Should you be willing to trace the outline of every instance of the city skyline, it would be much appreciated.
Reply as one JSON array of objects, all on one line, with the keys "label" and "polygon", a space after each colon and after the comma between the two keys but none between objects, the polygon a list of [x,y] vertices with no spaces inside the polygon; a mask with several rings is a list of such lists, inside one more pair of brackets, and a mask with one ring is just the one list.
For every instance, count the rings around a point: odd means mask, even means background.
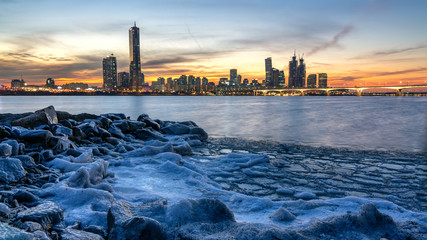
[{"label": "city skyline", "polygon": [[[297,3],[286,1],[268,1],[263,4],[255,1],[206,1],[202,3],[194,1],[180,1],[145,2],[125,1],[119,5],[94,1],[89,3],[77,1],[72,3],[44,0],[37,2],[8,0],[0,4],[5,13],[0,18],[0,84],[6,84],[23,74],[25,81],[31,84],[41,84],[50,76],[59,84],[70,82],[81,82],[102,86],[102,66],[100,59],[113,52],[117,58],[118,72],[129,72],[129,40],[126,32],[135,20],[141,29],[142,72],[149,83],[160,77],[178,77],[182,74],[204,76],[217,83],[220,78],[229,77],[229,69],[237,69],[242,78],[262,80],[266,77],[264,59],[272,57],[276,68],[287,73],[291,54],[295,49],[305,56],[307,75],[328,72],[328,85],[377,85],[406,83],[425,84],[427,73],[427,34],[423,29],[423,24],[427,19],[422,10],[427,3],[422,1],[410,1],[405,3],[397,1],[324,1],[304,1]],[[123,9],[130,4],[136,8],[127,12]],[[79,12],[79,18],[74,17]]]}]

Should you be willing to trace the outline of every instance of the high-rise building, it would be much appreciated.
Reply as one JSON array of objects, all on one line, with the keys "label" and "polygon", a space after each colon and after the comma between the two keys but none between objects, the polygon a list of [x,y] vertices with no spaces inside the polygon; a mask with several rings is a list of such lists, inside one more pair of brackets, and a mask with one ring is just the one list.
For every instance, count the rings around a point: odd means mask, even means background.
[{"label": "high-rise building", "polygon": [[46,87],[49,88],[55,88],[55,82],[53,78],[47,78],[46,81]]},{"label": "high-rise building", "polygon": [[208,79],[205,77],[203,77],[202,80],[202,91],[207,92],[208,83]]},{"label": "high-rise building", "polygon": [[196,80],[195,89],[196,93],[200,93],[201,91],[201,79],[200,77],[196,77],[196,78],[195,82]]},{"label": "high-rise building", "polygon": [[230,69],[230,85],[237,85],[237,69]]},{"label": "high-rise building", "polygon": [[24,80],[22,78],[21,80],[17,79],[13,79],[11,82],[11,88],[22,88],[26,86],[26,84]]},{"label": "high-rise building", "polygon": [[271,83],[270,83],[272,79],[272,59],[273,58],[269,57],[265,59],[265,70],[266,74],[265,83],[266,86],[271,86]]},{"label": "high-rise building", "polygon": [[285,76],[284,71],[280,71],[279,73],[278,86],[278,87],[283,88],[285,87]]},{"label": "high-rise building", "polygon": [[243,85],[248,85],[249,83],[249,81],[246,77],[243,81]]},{"label": "high-rise building", "polygon": [[241,85],[242,81],[242,77],[243,76],[239,75],[237,77],[237,85]]},{"label": "high-rise building", "polygon": [[319,88],[327,88],[327,73],[319,73]]},{"label": "high-rise building", "polygon": [[294,55],[289,63],[289,69],[288,86],[289,88],[293,88],[297,87],[297,73],[298,61],[296,60],[296,56],[294,52]]},{"label": "high-rise building", "polygon": [[310,88],[316,88],[317,86],[317,75],[315,74],[310,74],[307,78],[307,87]]},{"label": "high-rise building", "polygon": [[173,88],[174,83],[173,85],[173,80],[170,76],[169,78],[167,78],[166,89],[167,91],[171,91],[175,90]]},{"label": "high-rise building", "polygon": [[272,78],[269,84],[269,87],[277,87],[279,84],[279,79],[280,71],[278,69],[274,68],[272,70]]},{"label": "high-rise building", "polygon": [[116,58],[112,53],[111,55],[104,58],[103,61],[103,89],[106,90],[113,90],[117,88],[117,65]]},{"label": "high-rise building", "polygon": [[130,77],[128,72],[119,72],[118,74],[117,87],[126,89],[130,87],[129,84],[129,79]]},{"label": "high-rise building", "polygon": [[144,82],[143,74],[141,72],[141,67],[140,44],[140,33],[139,29],[136,25],[136,23],[135,22],[134,26],[129,29],[129,40],[130,56],[129,60],[130,64],[130,87],[132,90],[139,91],[142,86]]},{"label": "high-rise building", "polygon": [[306,85],[306,67],[304,61],[305,60],[301,57],[299,60],[299,64],[297,68],[297,83],[296,87],[305,87]]},{"label": "high-rise building", "polygon": [[188,78],[188,84],[187,91],[192,92],[196,91],[195,90],[196,84],[196,79],[193,75],[189,75]]}]

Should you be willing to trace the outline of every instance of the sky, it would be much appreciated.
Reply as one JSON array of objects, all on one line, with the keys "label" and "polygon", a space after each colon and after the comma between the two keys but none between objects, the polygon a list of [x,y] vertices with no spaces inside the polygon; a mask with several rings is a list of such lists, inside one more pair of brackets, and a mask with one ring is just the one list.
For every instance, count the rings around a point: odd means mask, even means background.
[{"label": "sky", "polygon": [[272,57],[274,67],[285,71],[286,79],[288,75],[288,63],[295,50],[298,56],[304,56],[307,66],[307,74],[327,73],[329,86],[426,84],[427,78],[427,1],[421,0],[235,0],[101,0],[0,0],[0,84],[9,85],[11,80],[22,77],[29,84],[43,84],[48,77],[54,78],[57,86],[68,82],[83,82],[98,86],[102,86],[102,59],[113,52],[117,58],[119,71],[129,71],[129,29],[135,21],[141,32],[142,70],[148,82],[161,77],[178,77],[182,74],[208,77],[210,81],[217,82],[220,77],[229,77],[229,69],[236,68],[243,79],[265,79],[264,58]]}]

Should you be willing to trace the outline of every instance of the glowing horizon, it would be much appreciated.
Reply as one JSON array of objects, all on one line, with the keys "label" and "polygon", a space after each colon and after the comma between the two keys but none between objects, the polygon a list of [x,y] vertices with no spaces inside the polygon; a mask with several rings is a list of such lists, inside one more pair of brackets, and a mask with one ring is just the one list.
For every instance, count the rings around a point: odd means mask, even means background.
[{"label": "glowing horizon", "polygon": [[306,0],[297,2],[273,0],[265,1],[221,1],[207,0],[202,2],[190,0],[176,1],[169,0],[157,1],[124,1],[119,5],[96,0],[91,2],[77,0],[72,3],[60,1],[42,0],[36,2],[9,0],[0,3],[4,13],[0,18],[0,84],[9,85],[12,79],[20,79],[21,72],[27,84],[43,84],[48,77],[53,77],[57,85],[69,82],[82,82],[98,86],[102,84],[102,58],[112,53],[117,57],[119,71],[129,72],[129,50],[128,29],[136,22],[141,30],[141,42],[142,70],[148,83],[160,77],[176,78],[183,74],[204,77],[216,83],[222,77],[229,77],[229,70],[235,67],[242,78],[262,80],[265,76],[264,58],[272,57],[274,67],[284,71],[288,79],[288,62],[296,48],[298,54],[303,54],[307,65],[307,75],[324,72],[328,74],[328,85],[337,86],[415,84],[427,84],[427,32],[423,29],[427,18],[423,11],[427,6],[427,2],[418,0],[404,1],[384,1],[380,0],[348,1],[327,0],[323,1]]}]

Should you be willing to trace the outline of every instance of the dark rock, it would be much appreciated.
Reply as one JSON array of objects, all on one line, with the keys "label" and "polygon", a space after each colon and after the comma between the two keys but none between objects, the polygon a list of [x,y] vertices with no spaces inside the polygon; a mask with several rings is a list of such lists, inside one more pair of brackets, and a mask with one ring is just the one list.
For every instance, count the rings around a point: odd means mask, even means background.
[{"label": "dark rock", "polygon": [[36,111],[35,113],[30,115],[13,121],[12,125],[16,126],[29,127],[35,127],[44,124],[57,124],[58,122],[57,114],[53,106],[49,106],[49,107]]},{"label": "dark rock", "polygon": [[279,209],[274,212],[274,213],[269,216],[269,218],[275,221],[291,221],[297,218],[296,217],[296,216],[287,210],[282,207],[279,208]]},{"label": "dark rock", "polygon": [[0,203],[0,217],[3,217],[8,218],[10,213],[10,209],[9,208],[6,204],[2,203]]},{"label": "dark rock", "polygon": [[39,201],[38,197],[37,197],[33,194],[25,190],[18,190],[13,196],[13,198],[17,200],[20,203],[30,203],[31,207],[32,206],[35,206],[35,204],[31,204],[32,203],[36,203]]},{"label": "dark rock", "polygon": [[100,137],[103,139],[104,139],[112,137],[111,133],[110,133],[106,130],[100,127],[98,129]]},{"label": "dark rock", "polygon": [[120,140],[114,137],[110,137],[106,138],[106,141],[111,144],[114,145],[114,146],[119,144],[120,142]]},{"label": "dark rock", "polygon": [[153,139],[166,142],[167,141],[168,141],[163,135],[158,132],[147,130],[149,129],[140,129],[136,131],[135,130],[134,134],[137,139],[144,140],[153,140]]},{"label": "dark rock", "polygon": [[24,169],[20,160],[19,159],[11,158],[0,158],[0,182],[10,183],[12,182],[16,182],[21,178],[26,175],[27,172]]},{"label": "dark rock", "polygon": [[144,113],[140,115],[139,115],[137,119],[137,121],[143,121],[144,118],[149,117],[149,115]]},{"label": "dark rock", "polygon": [[192,155],[192,150],[190,145],[185,141],[181,141],[183,142],[177,142],[172,144],[174,152],[175,152],[181,155]]},{"label": "dark rock", "polygon": [[234,215],[230,209],[223,203],[220,200],[211,198],[204,198],[200,199],[184,199],[173,205],[168,209],[168,218],[173,225],[184,225],[188,223],[208,223],[231,222],[235,222]]},{"label": "dark rock", "polygon": [[0,222],[0,239],[6,239],[4,240],[15,239],[19,239],[28,240],[33,239],[32,235],[31,234],[26,232],[23,230],[13,227],[6,223]]},{"label": "dark rock", "polygon": [[[2,142],[3,143],[5,143],[11,146],[12,148],[12,155],[18,155],[20,151],[20,147],[18,142],[15,140],[7,140]],[[0,151],[0,157],[1,155],[1,149]]]},{"label": "dark rock", "polygon": [[19,159],[21,162],[23,167],[26,168],[32,168],[36,166],[34,159],[31,156],[27,155],[16,155],[18,156],[14,156],[14,158]]},{"label": "dark rock", "polygon": [[102,118],[99,118],[100,124],[101,127],[107,129],[108,129],[111,124],[112,124],[112,120],[108,118],[104,117],[100,117]]},{"label": "dark rock", "polygon": [[115,120],[122,120],[126,119],[126,115],[122,113],[106,113],[108,114],[103,114],[100,116],[108,118],[114,121]]},{"label": "dark rock", "polygon": [[[56,111],[57,117],[59,122],[60,121],[66,120],[68,119],[72,117],[73,116],[69,113],[64,111]],[[71,128],[72,127],[66,126],[67,127]]]},{"label": "dark rock", "polygon": [[103,142],[102,138],[100,137],[90,137],[88,140],[96,144],[102,144]]},{"label": "dark rock", "polygon": [[191,121],[185,121],[181,122],[178,123],[191,127],[197,127],[197,124],[195,122]]},{"label": "dark rock", "polygon": [[117,120],[113,121],[112,125],[113,125],[120,129],[122,132],[127,133],[129,132],[129,126],[127,122],[127,121],[120,120]]},{"label": "dark rock", "polygon": [[17,218],[23,222],[28,221],[36,222],[40,224],[45,230],[49,230],[54,225],[60,223],[63,219],[63,211],[59,206],[52,202],[48,201],[38,205],[38,206],[27,209],[18,213]]},{"label": "dark rock", "polygon": [[[84,133],[86,137],[98,136],[99,132],[95,122],[93,121],[89,121],[91,122],[83,123],[77,126],[77,128],[80,128]],[[74,132],[73,133],[74,135]]]},{"label": "dark rock", "polygon": [[114,125],[111,125],[109,129],[108,130],[112,135],[113,136],[117,138],[123,139],[125,137],[121,130]]},{"label": "dark rock", "polygon": [[48,146],[56,153],[60,153],[69,149],[75,149],[78,147],[75,145],[76,144],[67,138],[69,137],[63,136],[54,136],[49,139]]},{"label": "dark rock", "polygon": [[20,137],[25,141],[31,143],[39,143],[46,144],[48,141],[53,135],[50,131],[46,130],[29,130],[21,132]]},{"label": "dark rock", "polygon": [[157,131],[161,130],[160,129],[160,125],[156,122],[147,116],[148,117],[141,118],[143,119],[139,120],[145,123],[147,127],[150,127]]},{"label": "dark rock", "polygon": [[208,135],[202,128],[198,127],[194,127],[192,128],[191,128],[189,133],[191,134],[195,134],[200,136],[199,140],[204,141],[206,141],[208,139]]},{"label": "dark rock", "polygon": [[74,149],[67,149],[65,152],[66,155],[70,155],[74,157],[77,157],[81,155],[82,153],[81,151]]},{"label": "dark rock", "polygon": [[33,128],[35,130],[50,130],[50,126],[45,124],[41,125],[40,125]]},{"label": "dark rock", "polygon": [[167,125],[161,129],[162,132],[166,134],[178,135],[187,134],[190,132],[190,127],[189,127],[185,125],[181,124],[177,123],[179,124],[171,124]]},{"label": "dark rock", "polygon": [[86,119],[97,119],[98,117],[98,116],[94,114],[84,113],[79,113],[81,114],[73,115],[72,114],[71,119],[73,119],[79,122],[81,122],[85,120]]},{"label": "dark rock", "polygon": [[129,132],[131,133],[139,129],[141,129],[145,127],[147,125],[143,122],[137,121],[128,121],[129,128]]},{"label": "dark rock", "polygon": [[104,227],[94,225],[91,225],[84,227],[83,231],[94,233],[99,235],[105,238],[107,237],[107,233]]},{"label": "dark rock", "polygon": [[0,143],[0,157],[7,157],[12,155],[12,150],[13,150],[12,146],[8,145],[10,144],[4,143]]},{"label": "dark rock", "polygon": [[89,232],[79,230],[71,228],[67,228],[61,232],[61,239],[64,240],[104,240],[104,238],[97,234]]},{"label": "dark rock", "polygon": [[23,229],[24,229],[29,232],[34,232],[39,230],[43,230],[42,226],[39,223],[28,221],[24,222],[20,227]]},{"label": "dark rock", "polygon": [[85,134],[84,133],[81,129],[77,127],[74,127],[72,128],[73,134],[72,133],[73,137],[80,138],[85,138]]},{"label": "dark rock", "polygon": [[48,149],[46,150],[42,150],[44,151],[40,152],[40,157],[39,155],[40,161],[45,161],[45,162],[53,160],[55,157],[55,155],[54,155],[52,150]]},{"label": "dark rock", "polygon": [[60,120],[59,123],[60,124],[64,126],[65,127],[67,127],[71,129],[73,126],[69,120],[63,119],[65,120]]},{"label": "dark rock", "polygon": [[8,127],[0,125],[0,139],[5,138],[10,138],[12,136],[11,129]]}]

